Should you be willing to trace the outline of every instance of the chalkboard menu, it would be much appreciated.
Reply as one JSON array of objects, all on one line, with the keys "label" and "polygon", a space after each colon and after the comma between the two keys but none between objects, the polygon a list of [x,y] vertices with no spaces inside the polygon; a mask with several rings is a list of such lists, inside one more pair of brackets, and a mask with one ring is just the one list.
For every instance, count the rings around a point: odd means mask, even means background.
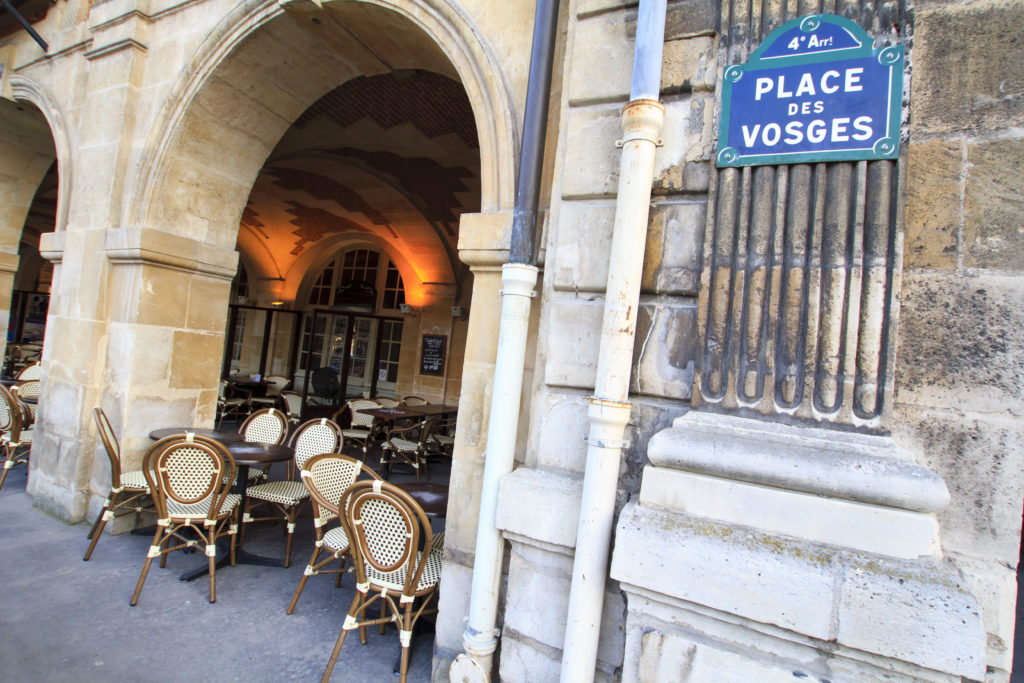
[{"label": "chalkboard menu", "polygon": [[444,375],[445,349],[447,337],[442,335],[423,335],[422,339],[421,354],[420,374],[429,375]]}]

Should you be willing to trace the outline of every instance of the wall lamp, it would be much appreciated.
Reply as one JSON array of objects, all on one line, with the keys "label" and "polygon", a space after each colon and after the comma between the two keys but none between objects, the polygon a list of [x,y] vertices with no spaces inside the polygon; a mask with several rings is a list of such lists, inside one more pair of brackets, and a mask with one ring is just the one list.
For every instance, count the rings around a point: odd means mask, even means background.
[{"label": "wall lamp", "polygon": [[399,308],[402,314],[407,316],[414,317],[415,313],[413,307],[406,303],[399,304]]}]

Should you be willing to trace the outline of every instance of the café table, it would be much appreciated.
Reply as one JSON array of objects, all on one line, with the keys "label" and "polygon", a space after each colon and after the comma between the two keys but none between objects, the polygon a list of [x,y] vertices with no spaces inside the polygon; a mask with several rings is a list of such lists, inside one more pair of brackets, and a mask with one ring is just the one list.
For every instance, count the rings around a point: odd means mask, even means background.
[{"label": "caf\u00e9 table", "polygon": [[441,404],[436,404],[428,403],[428,404],[409,406],[403,406],[404,410],[414,415],[418,415],[426,417],[439,416],[445,416],[457,414],[458,410],[458,405]]},{"label": "caf\u00e9 table", "polygon": [[[241,497],[239,505],[239,516],[244,511],[247,499],[247,487],[250,466],[261,467],[294,458],[294,448],[284,445],[244,441],[241,434],[224,430],[197,428],[167,428],[152,431],[149,436],[154,440],[188,432],[216,439],[221,442],[231,454],[237,467],[235,490]],[[247,552],[240,546],[236,546],[236,564],[248,564],[262,566],[283,566],[283,560],[255,555]],[[182,581],[191,581],[208,573],[208,566],[203,566],[196,570],[183,574],[178,578]],[[225,553],[217,563],[218,569],[229,560],[226,542],[218,542],[218,554]]]}]

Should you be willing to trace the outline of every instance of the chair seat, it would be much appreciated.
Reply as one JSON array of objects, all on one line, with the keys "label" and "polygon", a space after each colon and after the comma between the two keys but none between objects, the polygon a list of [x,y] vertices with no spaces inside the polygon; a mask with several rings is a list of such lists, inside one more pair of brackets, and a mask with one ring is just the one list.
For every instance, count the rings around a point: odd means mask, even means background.
[{"label": "chair seat", "polygon": [[362,440],[368,438],[371,434],[370,430],[358,429],[343,429],[342,432],[343,436],[347,439],[355,439]]},{"label": "chair seat", "polygon": [[338,526],[331,529],[326,532],[323,537],[323,545],[329,550],[336,553],[343,551],[349,547],[349,541],[342,527]]},{"label": "chair seat", "polygon": [[[195,520],[206,518],[210,503],[206,501],[187,505],[168,499],[167,504],[169,516],[175,521],[187,518]],[[220,518],[228,516],[239,504],[241,499],[241,495],[232,493],[226,496],[219,512],[216,516]]]},{"label": "chair seat", "polygon": [[383,445],[387,447],[389,442],[394,445],[399,451],[415,451],[419,446],[419,442],[398,438],[393,437]]},{"label": "chair seat", "polygon": [[[441,579],[442,556],[442,548],[436,541],[430,550],[422,573],[416,589],[417,593],[431,588],[437,585]],[[374,584],[384,587],[392,591],[401,592],[405,584],[407,565],[393,572],[387,573],[377,571],[371,564],[366,563],[364,567],[367,579]],[[423,554],[421,552],[417,554],[418,558]]]},{"label": "chair seat", "polygon": [[142,470],[132,470],[134,471],[121,472],[121,488],[128,490],[149,491],[149,487]]},{"label": "chair seat", "polygon": [[442,445],[454,445],[454,437],[449,436],[440,434],[435,434],[430,437],[437,442]]},{"label": "chair seat", "polygon": [[249,497],[284,505],[294,505],[309,499],[309,492],[301,482],[282,480],[264,483],[248,487],[247,492]]},{"label": "chair seat", "polygon": [[[20,434],[20,440],[14,445],[28,444],[32,443],[33,434],[32,430],[22,430]],[[8,433],[4,433],[0,438],[0,442],[6,443],[10,443],[10,437]]]}]

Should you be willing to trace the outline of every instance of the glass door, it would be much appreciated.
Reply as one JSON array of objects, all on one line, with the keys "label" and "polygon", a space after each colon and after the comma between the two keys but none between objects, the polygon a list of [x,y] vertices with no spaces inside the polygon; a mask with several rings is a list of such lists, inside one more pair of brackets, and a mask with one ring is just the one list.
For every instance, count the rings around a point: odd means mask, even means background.
[{"label": "glass door", "polygon": [[376,347],[376,331],[378,322],[375,318],[359,317],[354,317],[346,391],[345,395],[349,398],[372,395],[374,378],[371,374],[372,370],[375,366],[374,359]]}]

